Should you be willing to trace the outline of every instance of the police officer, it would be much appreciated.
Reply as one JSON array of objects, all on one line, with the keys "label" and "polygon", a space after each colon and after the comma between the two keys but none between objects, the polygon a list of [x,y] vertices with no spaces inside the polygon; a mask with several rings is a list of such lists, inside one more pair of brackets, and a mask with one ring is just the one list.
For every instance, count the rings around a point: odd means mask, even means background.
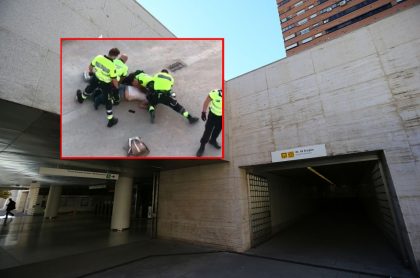
[{"label": "police officer", "polygon": [[131,73],[120,82],[120,84],[131,86],[133,86],[133,82],[134,82],[136,76],[144,71],[142,70],[136,70],[136,71]]},{"label": "police officer", "polygon": [[156,74],[153,78],[153,89],[148,96],[149,106],[149,111],[151,119],[152,124],[154,122],[155,114],[155,106],[160,103],[168,106],[185,117],[191,124],[197,122],[198,118],[194,117],[182,106],[171,96],[171,90],[174,83],[174,78],[169,74],[168,70],[164,69],[162,71]]},{"label": "police officer", "polygon": [[[124,79],[128,76],[128,67],[126,64],[128,57],[126,54],[121,54],[119,58],[114,60],[114,63],[116,67],[117,81],[118,81],[120,85]],[[113,92],[113,98],[114,104],[118,105],[120,101],[120,96],[118,92],[118,89],[114,89]]]},{"label": "police officer", "polygon": [[[117,81],[118,81],[120,85],[128,75],[128,67],[126,64],[128,57],[126,54],[121,54],[119,58],[116,59],[112,62],[115,64],[117,77]],[[92,98],[94,101],[94,106],[95,110],[97,110],[100,104],[106,104],[107,97],[99,90],[94,90],[94,92]],[[117,105],[119,104],[121,100],[119,90],[123,89],[124,90],[126,89],[124,88],[120,88],[123,86],[119,85],[119,89],[113,87],[112,94],[112,99],[113,105]]]},{"label": "police officer", "polygon": [[146,93],[146,95],[153,93],[154,83],[153,77],[148,74],[144,73],[146,72],[140,71],[135,77],[132,83],[132,85],[140,89],[141,91]]},{"label": "police officer", "polygon": [[106,106],[108,123],[107,126],[110,127],[118,123],[118,119],[113,117],[112,106],[112,96],[113,88],[118,89],[118,84],[115,64],[113,62],[121,52],[116,48],[112,48],[107,55],[99,55],[94,58],[89,66],[89,74],[92,75],[94,68],[95,70],[89,85],[86,87],[84,92],[82,94],[81,90],[77,90],[77,99],[81,104],[89,96],[91,95],[95,88],[99,88],[102,92],[106,101]]},{"label": "police officer", "polygon": [[[216,89],[211,91],[205,100],[203,104],[203,108],[201,118],[203,121],[207,121],[205,126],[205,130],[202,137],[200,141],[201,145],[196,154],[196,156],[200,157],[203,155],[205,148],[207,142],[213,146],[217,149],[220,149],[221,147],[216,140],[220,133],[222,129],[222,104],[223,100],[222,95],[222,90]],[[206,110],[210,103],[209,113],[207,119]]]}]

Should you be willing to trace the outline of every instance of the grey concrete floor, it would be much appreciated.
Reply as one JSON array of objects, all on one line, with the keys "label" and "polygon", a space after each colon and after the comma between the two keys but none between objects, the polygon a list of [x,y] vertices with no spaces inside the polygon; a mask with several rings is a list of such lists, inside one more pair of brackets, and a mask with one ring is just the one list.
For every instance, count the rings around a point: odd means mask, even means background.
[{"label": "grey concrete floor", "polygon": [[[404,269],[395,257],[384,247],[377,248],[367,255],[359,254],[363,257],[359,261],[369,259],[374,266],[375,262],[370,256],[374,254],[379,255],[377,262],[381,267],[361,267],[357,264],[352,264],[344,257],[351,257],[360,251],[355,248],[342,248],[355,243],[350,239],[346,244],[336,238],[329,241],[320,240],[324,237],[331,237],[331,234],[323,236],[318,233],[326,231],[312,227],[311,238],[304,234],[305,224],[295,226],[269,241],[244,253],[237,253],[175,241],[150,239],[142,225],[132,225],[131,230],[117,233],[109,231],[109,219],[77,215],[75,216],[62,216],[55,221],[45,221],[40,217],[17,217],[2,227],[0,235],[0,277],[7,277],[374,277],[388,277],[392,275],[396,277],[415,277],[412,273]],[[376,242],[368,248],[358,247],[366,251],[375,247]],[[333,264],[331,262],[333,256],[338,256]],[[360,235],[352,236],[360,241]],[[330,233],[339,231],[332,229]],[[379,250],[384,254],[376,254]],[[372,276],[367,273],[377,274]]]},{"label": "grey concrete floor", "polygon": [[287,229],[279,233],[268,241],[255,248],[250,249],[248,253],[266,257],[289,260],[316,265],[385,275],[399,277],[414,277],[413,272],[404,266],[396,251],[390,245],[379,230],[359,211],[335,211],[327,212],[323,211],[303,219]]},{"label": "grey concrete floor", "polygon": [[[173,91],[177,93],[177,99],[192,115],[200,117],[203,102],[210,90],[222,87],[222,50],[220,41],[63,41],[62,80],[62,156],[78,156],[96,157],[100,156],[123,157],[127,155],[125,149],[129,137],[140,136],[151,149],[149,156],[157,157],[166,156],[176,157],[183,156],[194,156],[199,146],[199,141],[204,130],[204,122],[200,121],[192,126],[185,118],[168,107],[161,104],[157,106],[155,123],[151,124],[147,110],[138,108],[136,103],[130,102],[123,102],[119,105],[114,107],[114,113],[120,122],[112,128],[107,128],[106,112],[103,105],[96,112],[90,100],[80,104],[75,100],[76,89],[85,89],[87,84],[82,79],[82,73],[87,67],[94,56],[107,53],[110,48],[117,47],[129,56],[127,63],[130,72],[141,69],[150,74],[154,74],[177,60],[184,62],[187,66],[173,73],[175,80]],[[222,152],[210,146],[206,148],[205,156],[214,157],[220,157]],[[136,112],[130,114],[129,109]]]},{"label": "grey concrete floor", "polygon": [[18,266],[41,261],[53,259],[58,257],[87,252],[89,251],[150,239],[150,231],[147,230],[146,223],[133,222],[130,230],[126,232],[114,232],[110,231],[110,218],[96,217],[89,215],[61,215],[55,220],[46,220],[41,216],[25,216],[16,212],[16,217],[8,219],[6,223],[0,218],[0,269]]}]

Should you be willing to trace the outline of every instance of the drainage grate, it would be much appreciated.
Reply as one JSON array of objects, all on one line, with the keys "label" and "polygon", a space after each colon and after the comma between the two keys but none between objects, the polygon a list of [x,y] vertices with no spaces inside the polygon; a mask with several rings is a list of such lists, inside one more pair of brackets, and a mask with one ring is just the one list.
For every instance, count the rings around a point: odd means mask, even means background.
[{"label": "drainage grate", "polygon": [[168,66],[168,69],[173,72],[174,72],[183,68],[186,67],[186,64],[180,61],[177,61],[173,63]]}]

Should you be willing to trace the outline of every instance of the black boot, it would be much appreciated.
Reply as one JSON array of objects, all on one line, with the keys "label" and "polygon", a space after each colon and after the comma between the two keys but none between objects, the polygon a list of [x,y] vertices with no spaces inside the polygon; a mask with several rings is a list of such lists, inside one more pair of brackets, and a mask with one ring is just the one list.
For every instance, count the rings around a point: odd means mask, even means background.
[{"label": "black boot", "polygon": [[76,97],[77,97],[77,101],[80,103],[83,103],[84,100],[82,96],[82,92],[81,90],[77,90]]},{"label": "black boot", "polygon": [[99,107],[101,103],[101,99],[100,96],[98,96],[94,98],[94,106],[95,110],[98,110],[98,106]]},{"label": "black boot", "polygon": [[209,144],[213,146],[217,149],[220,149],[221,147],[216,140],[213,140],[209,141]]},{"label": "black boot", "polygon": [[193,117],[190,115],[188,115],[188,120],[190,124],[196,123],[199,119],[197,117]]},{"label": "black boot", "polygon": [[118,118],[114,118],[116,117],[113,118],[108,121],[107,127],[111,127],[117,124],[118,122]]},{"label": "black boot", "polygon": [[201,157],[203,155],[205,148],[205,144],[201,144],[199,149],[198,150],[196,154],[197,157]]}]

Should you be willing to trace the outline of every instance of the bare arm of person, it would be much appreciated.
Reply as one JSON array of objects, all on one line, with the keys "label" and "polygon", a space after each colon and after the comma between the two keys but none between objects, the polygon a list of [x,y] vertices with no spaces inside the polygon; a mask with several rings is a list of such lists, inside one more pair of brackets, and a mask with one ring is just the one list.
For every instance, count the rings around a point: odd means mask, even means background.
[{"label": "bare arm of person", "polygon": [[208,106],[211,101],[211,99],[208,95],[203,104],[202,112],[206,112]]}]

